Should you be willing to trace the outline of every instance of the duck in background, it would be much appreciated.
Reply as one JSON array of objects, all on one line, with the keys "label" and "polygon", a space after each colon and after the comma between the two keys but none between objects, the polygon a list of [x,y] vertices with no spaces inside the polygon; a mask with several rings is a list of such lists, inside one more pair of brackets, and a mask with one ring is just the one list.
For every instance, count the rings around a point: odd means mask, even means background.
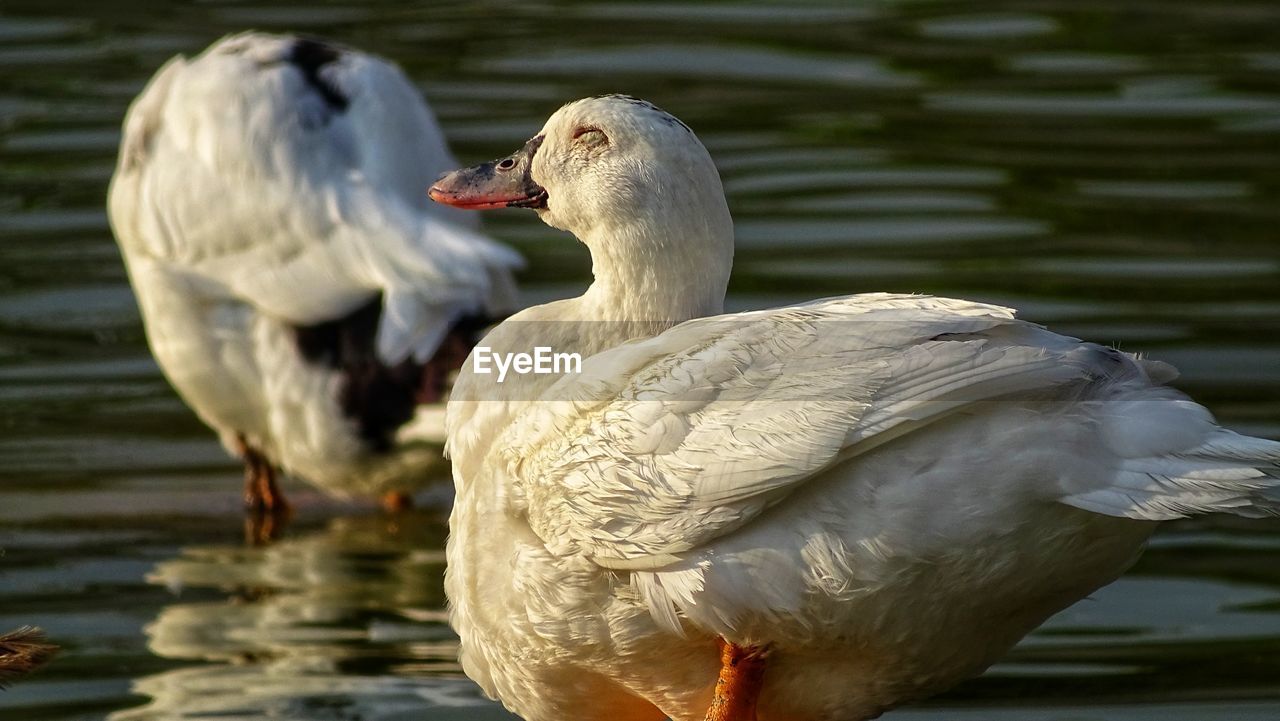
[{"label": "duck in background", "polygon": [[456,165],[437,122],[420,94],[397,67],[375,56],[312,39],[248,32],[223,38],[194,59],[176,56],[159,70],[129,108],[109,197],[110,220],[138,301],[152,353],[178,394],[244,463],[246,506],[270,519],[283,517],[288,507],[275,482],[278,468],[338,497],[381,497],[388,507],[402,507],[440,461],[445,385],[484,327],[517,305],[513,273],[523,265],[520,255],[480,233],[472,217],[428,202],[424,190],[440,173]]},{"label": "duck in background", "polygon": [[451,396],[447,424],[456,491],[447,550],[446,586],[465,672],[528,721],[696,721],[861,721],[979,674],[1048,617],[1115,579],[1135,561],[1158,522],[1206,513],[1259,517],[1280,515],[1280,444],[1223,430],[1207,410],[1166,384],[1175,374],[1161,363],[1060,335],[1016,318],[1012,309],[962,300],[874,292],[749,313],[721,314],[734,251],[733,227],[716,167],[688,126],[647,101],[606,95],[566,104],[523,149],[500,161],[453,172],[430,189],[439,202],[465,208],[532,207],[547,224],[575,234],[591,251],[594,281],[582,296],[526,309],[494,329],[483,341],[493,354],[527,352],[535,345],[581,355],[580,373],[509,376],[502,385],[464,365]]},{"label": "duck in background", "polygon": [[40,629],[28,626],[24,626],[0,635],[0,690],[15,681],[28,675],[47,663],[56,654],[58,647],[49,643]]}]

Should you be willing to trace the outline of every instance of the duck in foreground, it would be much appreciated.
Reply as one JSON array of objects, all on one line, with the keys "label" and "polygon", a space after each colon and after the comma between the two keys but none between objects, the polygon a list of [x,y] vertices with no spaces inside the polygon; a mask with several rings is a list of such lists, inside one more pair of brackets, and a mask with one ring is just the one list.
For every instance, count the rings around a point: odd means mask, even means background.
[{"label": "duck in foreground", "polygon": [[477,232],[474,217],[428,202],[422,189],[456,162],[422,97],[398,68],[374,56],[309,39],[247,32],[222,39],[192,60],[178,55],[160,69],[129,109],[109,199],[110,221],[123,254],[154,355],[175,390],[246,464],[246,502],[254,507],[277,512],[285,504],[274,483],[277,467],[340,496],[384,496],[399,503],[431,476],[426,469],[441,462],[444,384],[489,319],[514,309],[513,271],[523,263],[517,254]]},{"label": "duck in foreground", "polygon": [[1207,410],[1163,383],[1174,375],[1168,366],[1049,332],[995,305],[923,296],[866,293],[758,312],[721,315],[733,251],[732,224],[714,164],[689,127],[645,101],[608,95],[567,104],[517,154],[447,175],[429,191],[434,200],[462,208],[533,207],[545,223],[576,234],[592,254],[594,281],[581,297],[526,309],[501,324],[480,343],[496,356],[542,346],[582,355],[581,373],[511,375],[501,383],[466,364],[452,394],[447,423],[456,490],[445,580],[465,671],[525,719],[816,721],[868,719],[977,675],[1048,617],[1114,579],[1134,561],[1159,521],[1218,511],[1256,518],[1280,512],[1280,444],[1220,429]]}]

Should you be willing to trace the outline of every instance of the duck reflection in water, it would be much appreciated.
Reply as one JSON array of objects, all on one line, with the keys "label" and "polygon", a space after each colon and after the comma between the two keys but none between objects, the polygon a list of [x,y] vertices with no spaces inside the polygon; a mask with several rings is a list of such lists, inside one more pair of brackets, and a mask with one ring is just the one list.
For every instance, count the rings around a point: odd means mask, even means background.
[{"label": "duck reflection in water", "polygon": [[456,665],[457,641],[446,624],[442,583],[445,518],[439,511],[409,510],[393,518],[378,514],[333,519],[320,529],[289,536],[263,547],[207,546],[186,548],[180,556],[157,564],[147,581],[168,587],[183,600],[166,607],[146,629],[150,651],[167,660],[205,662],[195,666],[186,665],[136,680],[134,692],[151,698],[145,705],[113,714],[109,721],[154,721],[230,715],[243,719],[361,719],[367,721],[431,718],[511,718],[485,700]]}]

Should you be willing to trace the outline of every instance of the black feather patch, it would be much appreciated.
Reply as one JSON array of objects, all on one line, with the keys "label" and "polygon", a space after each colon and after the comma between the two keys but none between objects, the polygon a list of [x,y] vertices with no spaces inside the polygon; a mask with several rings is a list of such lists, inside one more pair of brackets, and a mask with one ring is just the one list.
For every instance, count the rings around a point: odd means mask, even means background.
[{"label": "black feather patch", "polygon": [[410,358],[393,366],[385,365],[376,354],[376,336],[382,313],[382,298],[380,294],[342,318],[315,325],[294,327],[299,352],[308,362],[338,371],[343,376],[338,400],[345,416],[356,422],[360,436],[374,452],[385,452],[392,449],[396,430],[412,419],[417,405],[444,400],[447,375],[460,367],[482,330],[490,324],[490,320],[481,316],[465,316],[454,323],[434,357],[422,364]]},{"label": "black feather patch", "polygon": [[341,56],[340,50],[315,39],[301,38],[294,43],[287,60],[299,69],[308,85],[318,92],[330,108],[338,112],[346,111],[350,100],[332,83],[321,75],[320,71],[325,65],[337,61]]}]

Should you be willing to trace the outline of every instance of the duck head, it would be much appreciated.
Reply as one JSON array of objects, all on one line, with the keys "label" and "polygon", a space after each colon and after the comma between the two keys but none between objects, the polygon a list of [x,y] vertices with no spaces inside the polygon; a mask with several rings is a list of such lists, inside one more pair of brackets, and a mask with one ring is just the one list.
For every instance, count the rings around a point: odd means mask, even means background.
[{"label": "duck head", "polygon": [[596,288],[610,287],[613,293],[678,293],[695,283],[697,299],[689,298],[687,311],[719,312],[733,254],[732,222],[718,174],[709,153],[687,125],[649,102],[619,94],[582,99],[565,105],[550,117],[543,129],[514,154],[498,160],[446,174],[429,189],[431,199],[459,208],[483,209],[518,207],[535,209],[546,224],[572,233],[591,248]]}]

